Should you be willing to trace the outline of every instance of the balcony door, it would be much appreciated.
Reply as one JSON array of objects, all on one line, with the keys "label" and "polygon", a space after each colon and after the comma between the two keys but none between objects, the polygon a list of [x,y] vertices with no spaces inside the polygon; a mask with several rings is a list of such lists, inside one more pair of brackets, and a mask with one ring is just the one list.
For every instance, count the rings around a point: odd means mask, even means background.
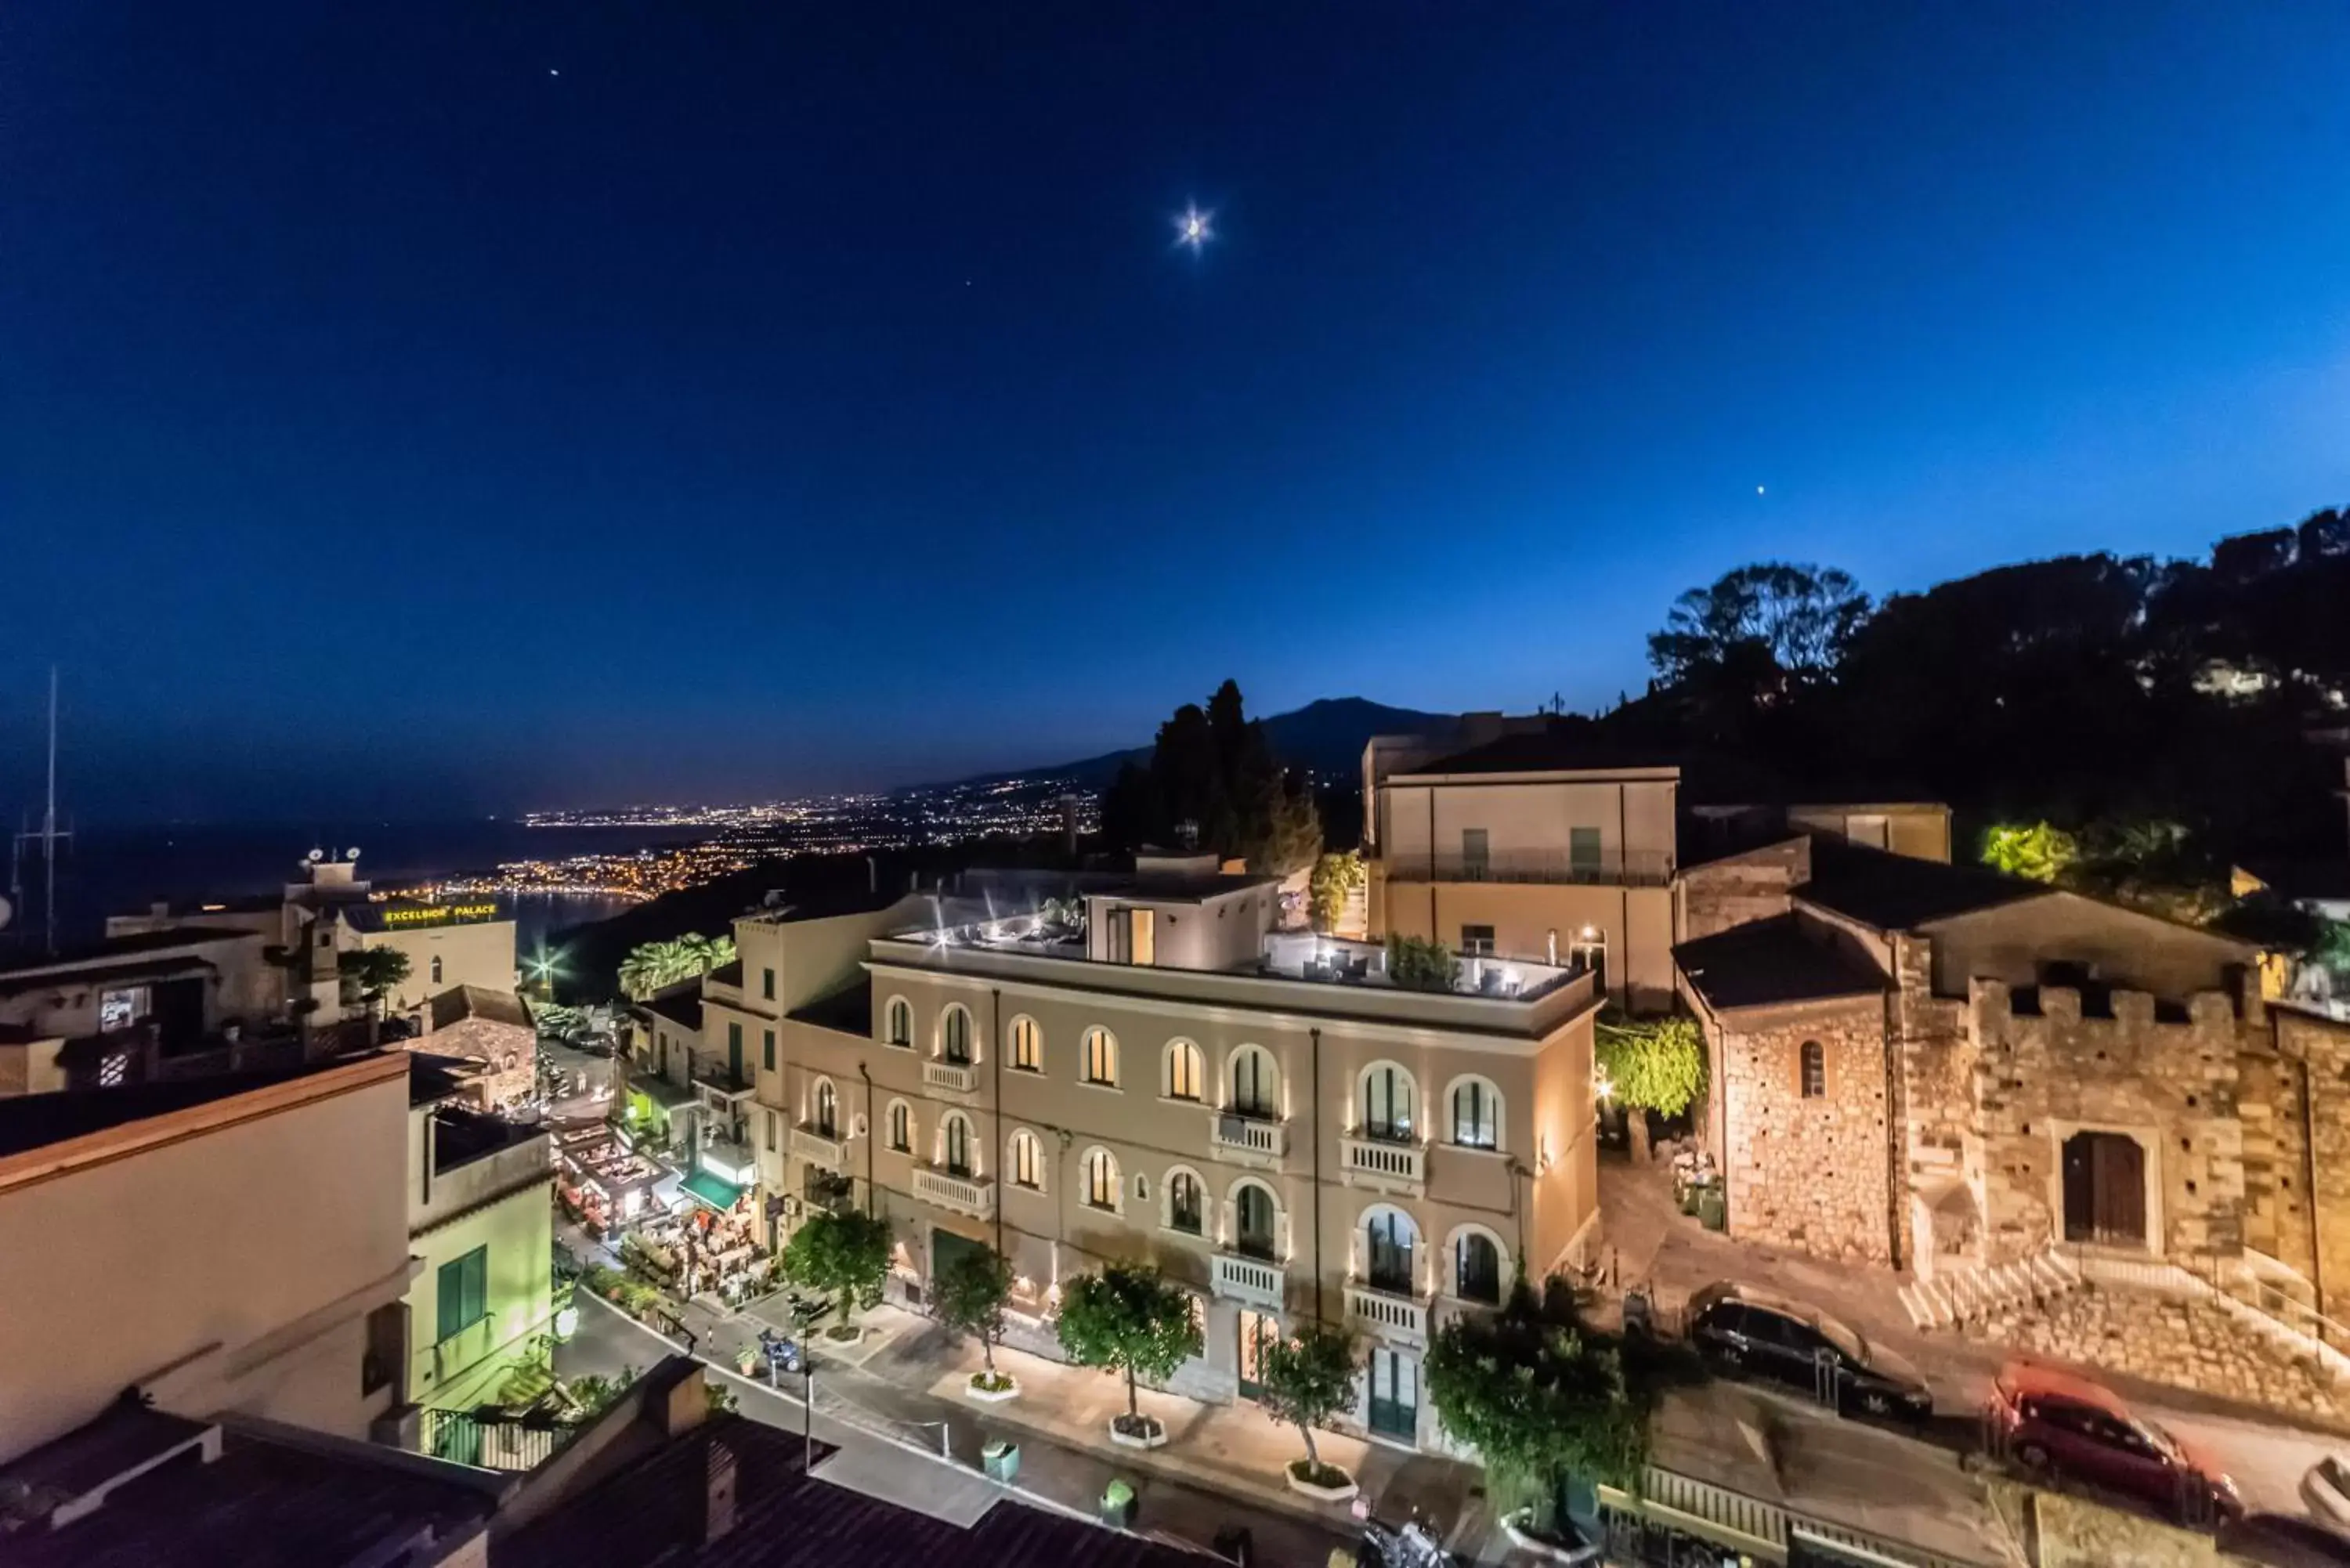
[{"label": "balcony door", "polygon": [[1393,1210],[1374,1213],[1366,1225],[1367,1248],[1366,1272],[1369,1284],[1376,1290],[1406,1296],[1415,1293],[1415,1255],[1418,1231],[1412,1220],[1400,1212]]},{"label": "balcony door", "polygon": [[1490,836],[1488,829],[1462,829],[1461,836],[1461,879],[1465,881],[1484,881],[1490,879],[1491,872]]},{"label": "balcony door", "polygon": [[1416,1359],[1403,1352],[1383,1347],[1373,1350],[1368,1366],[1369,1396],[1367,1421],[1371,1432],[1408,1441],[1417,1439],[1418,1416],[1418,1365]]},{"label": "balcony door", "polygon": [[1263,1188],[1251,1183],[1241,1186],[1234,1199],[1235,1236],[1234,1250],[1243,1255],[1270,1262],[1276,1253],[1276,1219],[1273,1199]]},{"label": "balcony door", "polygon": [[1108,961],[1143,966],[1155,966],[1155,911],[1149,909],[1124,908],[1110,911],[1108,924],[1109,944]]}]

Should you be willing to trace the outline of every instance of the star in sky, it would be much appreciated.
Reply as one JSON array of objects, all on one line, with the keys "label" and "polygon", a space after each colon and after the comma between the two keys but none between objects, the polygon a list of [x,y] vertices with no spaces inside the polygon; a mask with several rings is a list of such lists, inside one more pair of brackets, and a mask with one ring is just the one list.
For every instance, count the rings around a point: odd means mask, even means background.
[{"label": "star in sky", "polygon": [[1185,212],[1173,218],[1178,236],[1175,244],[1179,246],[1188,246],[1197,254],[1216,236],[1211,225],[1212,213],[1201,211],[1194,203],[1190,203]]}]

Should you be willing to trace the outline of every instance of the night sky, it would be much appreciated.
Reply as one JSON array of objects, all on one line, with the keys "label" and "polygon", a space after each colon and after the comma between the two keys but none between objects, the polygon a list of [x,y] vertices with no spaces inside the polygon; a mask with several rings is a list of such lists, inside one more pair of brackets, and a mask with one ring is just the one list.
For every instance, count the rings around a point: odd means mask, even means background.
[{"label": "night sky", "polygon": [[[2184,553],[2350,498],[2350,7],[2299,5],[1211,5],[390,4],[191,5],[16,0],[0,6],[0,804],[11,819],[36,781],[42,669],[66,666],[68,794],[86,818],[464,811],[869,785],[1066,758],[1144,739],[1167,710],[1234,675],[1261,713],[1345,693],[1431,709],[1605,704],[1646,679],[1641,640],[1678,590],[1758,556],[1842,565],[1877,593],[2067,549]],[[1196,254],[1175,242],[1193,202],[1214,234]]]}]

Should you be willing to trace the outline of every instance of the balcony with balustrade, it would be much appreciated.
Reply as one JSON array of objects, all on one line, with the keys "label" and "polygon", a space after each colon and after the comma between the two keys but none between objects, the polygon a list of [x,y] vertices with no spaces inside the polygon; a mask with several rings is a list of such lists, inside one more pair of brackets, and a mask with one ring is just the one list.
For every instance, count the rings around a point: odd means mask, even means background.
[{"label": "balcony with balustrade", "polygon": [[1285,1309],[1285,1270],[1282,1264],[1268,1258],[1248,1255],[1236,1251],[1220,1251],[1212,1256],[1211,1265],[1211,1287],[1212,1294],[1268,1311],[1280,1312]]},{"label": "balcony with balustrade", "polygon": [[1211,1114],[1210,1144],[1211,1156],[1222,1162],[1272,1168],[1279,1166],[1287,1150],[1287,1125],[1279,1118],[1220,1109]]},{"label": "balcony with balustrade", "polygon": [[1340,1138],[1340,1177],[1344,1185],[1412,1197],[1423,1196],[1426,1190],[1428,1153],[1426,1143],[1350,1132]]},{"label": "balcony with balustrade", "polygon": [[958,1094],[970,1094],[978,1090],[979,1068],[975,1063],[942,1057],[927,1059],[923,1064],[923,1080],[926,1087]]},{"label": "balcony with balustrade", "polygon": [[1417,884],[1492,883],[1544,885],[1576,885],[1647,888],[1669,886],[1673,876],[1673,858],[1669,851],[1635,849],[1575,852],[1565,848],[1497,850],[1480,856],[1457,851],[1403,853],[1388,857],[1382,861],[1388,882]]},{"label": "balcony with balustrade", "polygon": [[1411,1348],[1426,1348],[1430,1337],[1431,1302],[1407,1293],[1382,1288],[1364,1280],[1349,1280],[1345,1288],[1347,1313],[1374,1337],[1387,1343]]},{"label": "balcony with balustrade", "polygon": [[960,1174],[942,1167],[919,1163],[913,1168],[912,1189],[917,1198],[951,1211],[983,1220],[993,1217],[996,1188],[993,1180],[970,1174]]},{"label": "balcony with balustrade", "polygon": [[828,1130],[807,1125],[799,1125],[791,1129],[789,1141],[792,1153],[813,1164],[836,1171],[844,1170],[846,1164],[845,1143],[835,1129]]}]

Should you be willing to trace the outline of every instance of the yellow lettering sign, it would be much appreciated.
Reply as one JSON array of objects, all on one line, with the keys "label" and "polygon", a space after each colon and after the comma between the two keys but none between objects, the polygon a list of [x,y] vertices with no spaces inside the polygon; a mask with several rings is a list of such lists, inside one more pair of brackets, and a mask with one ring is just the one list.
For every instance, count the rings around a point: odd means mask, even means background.
[{"label": "yellow lettering sign", "polygon": [[390,927],[417,926],[492,919],[498,914],[497,905],[491,904],[431,906],[384,910],[381,917],[383,926]]}]

